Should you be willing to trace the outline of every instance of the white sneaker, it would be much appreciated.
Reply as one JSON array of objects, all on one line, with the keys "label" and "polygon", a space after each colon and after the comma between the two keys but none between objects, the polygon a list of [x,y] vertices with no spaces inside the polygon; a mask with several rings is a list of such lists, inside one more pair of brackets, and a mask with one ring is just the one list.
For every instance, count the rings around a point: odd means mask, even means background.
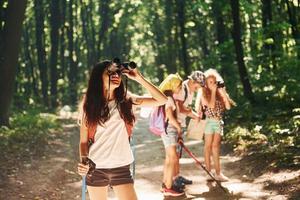
[{"label": "white sneaker", "polygon": [[220,175],[215,175],[215,179],[221,182],[225,182],[229,181],[229,178],[224,175],[225,174],[220,173]]}]

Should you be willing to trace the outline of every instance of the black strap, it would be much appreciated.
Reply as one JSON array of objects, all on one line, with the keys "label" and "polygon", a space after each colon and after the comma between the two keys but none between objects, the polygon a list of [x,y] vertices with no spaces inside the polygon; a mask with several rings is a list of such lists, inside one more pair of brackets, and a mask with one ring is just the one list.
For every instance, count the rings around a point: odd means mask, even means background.
[{"label": "black strap", "polygon": [[188,96],[188,90],[186,85],[184,84],[183,83],[184,90],[184,94],[185,92],[184,97],[183,103],[185,103],[186,100]]}]

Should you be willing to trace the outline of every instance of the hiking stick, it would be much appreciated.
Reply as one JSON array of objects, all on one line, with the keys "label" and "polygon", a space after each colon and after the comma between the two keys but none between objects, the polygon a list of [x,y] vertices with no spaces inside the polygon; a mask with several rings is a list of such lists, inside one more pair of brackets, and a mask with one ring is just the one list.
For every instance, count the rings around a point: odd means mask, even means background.
[{"label": "hiking stick", "polygon": [[82,200],[86,200],[86,176],[82,176]]},{"label": "hiking stick", "polygon": [[205,166],[203,166],[203,165],[190,150],[184,145],[182,141],[179,141],[180,146],[189,154],[189,156],[195,160],[196,164],[200,165],[203,170],[204,168],[205,173],[206,171],[207,173],[217,184],[225,193],[229,193],[228,192],[221,184],[220,181],[216,180],[212,174],[207,170]]},{"label": "hiking stick", "polygon": [[130,146],[132,150],[133,154],[134,160],[132,164],[132,178],[135,179],[135,161],[136,163],[135,159],[136,155],[135,154],[135,142],[133,134],[134,135],[133,133],[130,138]]}]

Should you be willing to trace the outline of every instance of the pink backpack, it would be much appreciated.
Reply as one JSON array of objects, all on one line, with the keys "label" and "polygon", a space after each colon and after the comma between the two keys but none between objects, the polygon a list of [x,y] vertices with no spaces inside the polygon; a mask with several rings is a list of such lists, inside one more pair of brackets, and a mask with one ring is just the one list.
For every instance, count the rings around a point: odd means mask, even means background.
[{"label": "pink backpack", "polygon": [[158,106],[160,107],[155,107],[151,113],[150,116],[149,129],[154,135],[161,136],[162,134],[166,134],[165,129],[166,129],[165,125],[165,117],[164,106]]}]

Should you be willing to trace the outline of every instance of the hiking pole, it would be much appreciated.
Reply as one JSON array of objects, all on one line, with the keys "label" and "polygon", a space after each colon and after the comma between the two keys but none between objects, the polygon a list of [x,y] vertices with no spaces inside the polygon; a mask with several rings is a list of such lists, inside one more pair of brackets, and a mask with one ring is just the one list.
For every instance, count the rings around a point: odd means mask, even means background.
[{"label": "hiking pole", "polygon": [[86,200],[86,176],[82,176],[82,200]]},{"label": "hiking pole", "polygon": [[133,154],[134,160],[132,164],[132,178],[135,179],[135,166],[136,168],[135,163],[136,165],[135,161],[136,163],[135,156],[136,158],[135,151],[135,145],[134,136],[133,135],[135,134],[132,134],[130,138],[130,144]]},{"label": "hiking pole", "polygon": [[179,141],[180,146],[187,152],[190,156],[191,157],[195,160],[196,164],[200,165],[202,169],[205,169],[203,170],[207,172],[207,173],[217,184],[225,193],[228,193],[228,191],[223,187],[219,181],[215,179],[213,175],[207,170],[205,166],[203,166],[203,165],[190,150],[184,145],[182,141]]}]

